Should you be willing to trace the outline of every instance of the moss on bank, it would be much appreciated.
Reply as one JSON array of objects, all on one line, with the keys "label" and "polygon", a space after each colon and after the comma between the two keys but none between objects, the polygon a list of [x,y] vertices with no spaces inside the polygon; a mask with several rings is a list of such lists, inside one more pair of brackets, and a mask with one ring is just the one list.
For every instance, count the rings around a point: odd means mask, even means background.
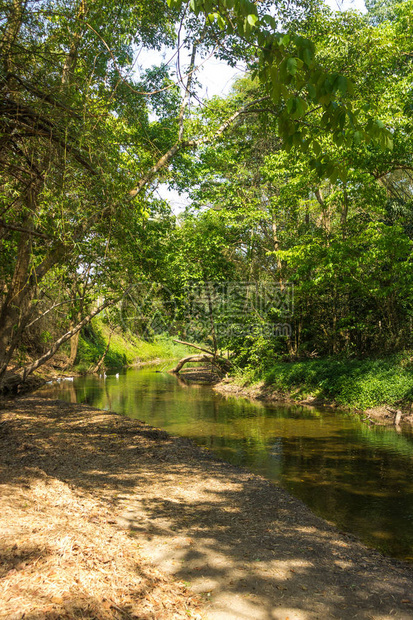
[{"label": "moss on bank", "polygon": [[235,380],[244,386],[260,383],[275,390],[287,392],[294,398],[303,399],[310,396],[334,402],[342,406],[364,410],[381,405],[401,405],[413,402],[413,355],[411,351],[379,359],[352,360],[327,358],[295,362],[274,362],[271,366],[264,369],[248,369],[238,370],[235,374]]},{"label": "moss on bank", "polygon": [[[110,345],[104,360],[104,366],[109,369],[119,369],[123,367],[158,359],[176,359],[187,355],[189,349],[185,346],[174,343],[170,337],[158,336],[151,341],[143,340],[132,334],[115,330],[110,337]],[[74,371],[81,373],[86,372],[100,360],[106,349],[111,331],[110,327],[100,319],[96,318],[83,330],[79,340],[78,351]]]}]

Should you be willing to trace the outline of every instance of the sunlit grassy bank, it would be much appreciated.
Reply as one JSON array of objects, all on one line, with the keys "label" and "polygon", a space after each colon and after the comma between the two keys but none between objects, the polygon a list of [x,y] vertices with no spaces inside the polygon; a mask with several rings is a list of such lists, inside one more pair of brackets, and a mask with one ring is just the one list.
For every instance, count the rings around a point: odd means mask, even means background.
[{"label": "sunlit grassy bank", "polygon": [[333,401],[340,405],[364,410],[379,405],[393,405],[406,404],[413,401],[413,356],[411,351],[381,359],[346,360],[328,358],[287,363],[278,361],[266,368],[238,370],[235,374],[236,381],[245,387],[262,382],[267,386],[288,393],[294,398],[316,397]]},{"label": "sunlit grassy bank", "polygon": [[[185,346],[174,343],[171,338],[160,336],[154,337],[152,341],[143,340],[130,333],[124,333],[119,330],[115,330],[110,337],[110,345],[104,360],[104,366],[109,369],[119,369],[123,367],[158,359],[176,359],[187,355],[189,349]],[[83,332],[79,340],[79,344],[75,370],[81,373],[86,372],[97,363],[105,352],[111,331],[108,325],[96,318]]]}]

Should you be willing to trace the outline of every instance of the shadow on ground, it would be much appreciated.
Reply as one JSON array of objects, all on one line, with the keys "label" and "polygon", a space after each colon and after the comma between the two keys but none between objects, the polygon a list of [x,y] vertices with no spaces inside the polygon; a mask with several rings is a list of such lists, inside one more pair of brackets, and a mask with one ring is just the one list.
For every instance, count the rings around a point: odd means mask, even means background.
[{"label": "shadow on ground", "polygon": [[388,618],[413,619],[413,573],[409,567],[385,558],[349,537],[342,535],[277,486],[259,477],[217,460],[185,439],[171,439],[166,433],[127,418],[88,407],[31,397],[7,403],[0,425],[0,442],[2,458],[7,467],[7,483],[18,486],[31,484],[44,473],[68,484],[75,493],[90,493],[104,501],[113,516],[115,527],[126,530],[140,543],[145,554],[156,566],[191,585],[204,599],[208,617],[218,619],[290,620],[341,619],[383,620]]}]

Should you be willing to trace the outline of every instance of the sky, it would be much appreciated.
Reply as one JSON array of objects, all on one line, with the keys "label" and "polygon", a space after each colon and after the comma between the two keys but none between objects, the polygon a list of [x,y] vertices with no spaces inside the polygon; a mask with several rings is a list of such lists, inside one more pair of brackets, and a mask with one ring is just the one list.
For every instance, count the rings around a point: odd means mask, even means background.
[{"label": "sky", "polygon": [[[200,94],[200,98],[207,99],[213,96],[224,96],[228,94],[235,79],[243,74],[243,67],[233,68],[221,61],[211,58],[203,65],[198,74],[202,87]],[[186,194],[179,195],[177,191],[168,189],[166,185],[161,185],[158,190],[158,194],[163,198],[169,201],[175,214],[181,213],[190,202]],[[170,50],[165,50],[162,52],[151,51],[140,54],[137,63],[140,69],[145,69],[159,63],[161,55],[162,61],[168,61],[174,52]],[[330,6],[334,11],[341,11],[353,9],[363,12],[367,12],[363,0],[325,0],[326,4]],[[189,62],[189,56],[182,54],[180,60],[181,68],[181,72]],[[172,67],[175,60],[171,62]]]}]

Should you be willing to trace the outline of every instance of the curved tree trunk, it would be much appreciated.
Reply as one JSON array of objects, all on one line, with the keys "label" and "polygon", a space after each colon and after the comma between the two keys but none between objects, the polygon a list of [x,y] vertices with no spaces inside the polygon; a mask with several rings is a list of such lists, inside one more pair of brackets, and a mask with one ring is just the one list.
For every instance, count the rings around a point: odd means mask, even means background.
[{"label": "curved tree trunk", "polygon": [[80,332],[78,332],[74,334],[70,340],[70,354],[69,359],[66,367],[70,367],[74,366],[76,360],[79,342]]},{"label": "curved tree trunk", "polygon": [[214,364],[214,357],[211,355],[193,355],[182,358],[178,363],[170,372],[176,374],[180,372],[185,364],[192,362],[207,362]]},{"label": "curved tree trunk", "polygon": [[231,365],[230,361],[226,359],[212,355],[205,354],[203,355],[194,355],[185,357],[181,359],[178,363],[170,372],[176,374],[180,372],[185,364],[193,362],[206,362],[211,364],[221,372],[226,372],[230,369]]}]

